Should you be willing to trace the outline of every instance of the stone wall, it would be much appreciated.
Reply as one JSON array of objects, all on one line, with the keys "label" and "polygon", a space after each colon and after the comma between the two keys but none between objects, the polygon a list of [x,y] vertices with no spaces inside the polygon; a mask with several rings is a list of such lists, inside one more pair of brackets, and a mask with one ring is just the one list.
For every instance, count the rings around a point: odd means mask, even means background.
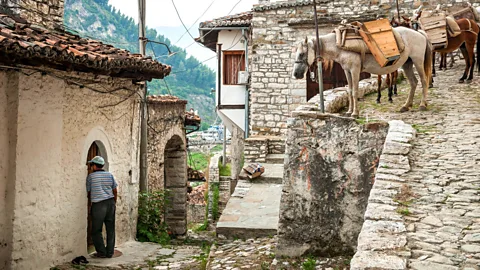
[{"label": "stone wall", "polygon": [[372,269],[407,269],[407,260],[402,255],[410,252],[403,253],[407,242],[406,234],[407,230],[401,215],[397,211],[399,205],[397,195],[406,196],[401,194],[404,180],[400,176],[410,170],[410,161],[408,155],[412,147],[411,141],[415,138],[415,130],[411,126],[400,121],[390,121],[388,134],[380,157],[379,164],[375,177],[375,181],[369,196],[368,203],[364,218],[364,223],[358,238],[358,242],[357,251],[351,262],[351,270]]},{"label": "stone wall", "polygon": [[230,147],[231,167],[232,180],[236,181],[242,169],[242,161],[244,157],[244,132],[239,128],[235,125],[234,124],[233,130],[231,133],[232,135]]},{"label": "stone wall", "polygon": [[30,23],[34,24],[38,24],[50,29],[52,29],[56,26],[63,26],[64,6],[64,0],[0,0],[0,4],[3,6],[9,6],[15,12],[20,14],[23,18],[27,19]]},{"label": "stone wall", "polygon": [[[6,269],[46,269],[52,265],[70,261],[73,257],[87,253],[87,194],[85,188],[85,181],[87,174],[87,156],[88,150],[93,142],[100,144],[108,163],[108,170],[112,172],[118,184],[118,196],[116,218],[116,239],[118,245],[135,238],[138,202],[138,165],[139,103],[135,98],[131,98],[115,106],[107,106],[121,101],[132,92],[140,89],[130,81],[99,76],[95,77],[73,73],[56,72],[55,77],[38,73],[29,76],[19,73],[8,78],[9,111],[12,131],[9,135],[9,167],[7,181],[7,206],[13,223],[6,249],[11,248],[11,252],[5,258],[2,246],[2,261],[0,265],[7,265]],[[59,78],[65,76],[76,78],[81,81],[88,80],[98,81],[88,86],[104,90],[121,86],[131,90],[117,91],[116,95],[104,94],[70,84]],[[5,134],[1,133],[0,142],[5,140]],[[6,73],[0,72],[3,79]]]},{"label": "stone wall", "polygon": [[[300,2],[291,0],[288,6],[285,2],[253,7],[252,35],[249,45],[249,59],[251,76],[250,99],[250,136],[265,135],[285,136],[287,129],[286,120],[299,105],[306,102],[306,80],[296,80],[291,77],[294,58],[293,49],[296,43],[306,37],[314,37],[313,9],[309,1]],[[380,16],[385,16],[391,18],[396,11],[396,5],[394,0],[362,0],[328,1],[317,1],[320,30],[320,35],[329,33],[343,18],[352,21],[364,21],[373,20]],[[422,4],[430,8],[435,7],[437,3],[452,5],[452,0],[424,1],[410,0],[412,1],[399,1],[401,14],[412,14],[414,10]],[[454,4],[460,4],[468,0],[457,0]]]},{"label": "stone wall", "polygon": [[213,219],[212,211],[213,201],[213,188],[218,187],[219,189],[220,181],[218,162],[219,162],[221,155],[222,154],[217,154],[212,157],[211,157],[208,170],[208,180],[207,178],[208,184],[208,217],[207,217],[209,225],[212,225],[217,221]]},{"label": "stone wall", "polygon": [[372,123],[361,125],[351,118],[346,118],[321,113],[317,111],[296,111],[288,121],[288,133],[286,141],[286,152],[284,186],[281,201],[279,227],[279,241],[277,255],[297,256],[307,253],[325,256],[353,254],[356,246],[357,238],[363,223],[363,217],[375,172],[376,162],[379,158],[386,135],[387,127],[386,123]]},{"label": "stone wall", "polygon": [[219,199],[219,213],[221,214],[225,208],[230,198],[231,192],[231,176],[220,176],[219,187],[220,198]]},{"label": "stone wall", "polygon": [[9,181],[15,174],[15,165],[14,167],[16,152],[15,154],[16,146],[16,111],[14,108],[18,106],[18,95],[15,94],[18,82],[18,73],[14,72],[0,72],[0,152],[3,153],[0,157],[0,269],[8,269],[10,257],[12,249],[12,237],[13,229],[12,225],[13,205],[15,192],[12,185],[14,181]]},{"label": "stone wall", "polygon": [[200,223],[204,222],[205,218],[206,209],[206,205],[202,204],[188,204],[187,207],[187,217],[188,223]]},{"label": "stone wall", "polygon": [[278,136],[253,136],[246,139],[245,142],[245,146],[244,155],[245,163],[256,162],[262,163],[265,162],[268,154],[281,154],[285,153],[285,143],[284,139]]},{"label": "stone wall", "polygon": [[186,101],[179,100],[175,102],[171,102],[149,101],[148,108],[149,115],[148,124],[148,186],[149,190],[163,190],[165,186],[164,183],[164,164],[165,148],[169,140],[175,136],[177,136],[182,139],[179,146],[182,151],[186,151],[186,137],[184,127],[184,121],[186,105]]},{"label": "stone wall", "polygon": [[187,168],[186,137],[184,127],[184,121],[186,105],[187,102],[171,96],[152,96],[148,98],[148,143],[147,147],[148,165],[148,191],[168,190],[168,199],[170,203],[167,208],[166,213],[165,220],[170,230],[175,234],[182,235],[186,233],[187,223]]}]

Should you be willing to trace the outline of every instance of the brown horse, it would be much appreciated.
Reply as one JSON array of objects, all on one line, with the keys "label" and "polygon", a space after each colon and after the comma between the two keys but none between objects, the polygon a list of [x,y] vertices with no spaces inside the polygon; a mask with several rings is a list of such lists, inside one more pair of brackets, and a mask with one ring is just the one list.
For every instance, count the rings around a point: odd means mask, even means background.
[{"label": "brown horse", "polygon": [[[477,44],[477,51],[480,51],[480,42],[479,35],[480,29],[474,20],[461,18],[463,19],[456,20],[462,32],[458,36],[454,37],[448,37],[448,45],[446,48],[442,48],[434,49],[433,54],[436,52],[443,53],[450,53],[459,48],[461,51],[466,63],[465,70],[463,76],[459,80],[460,84],[466,81],[470,83],[473,78],[473,74],[475,63],[480,67],[480,54],[477,54],[477,62],[475,59],[475,54],[474,52],[475,44]],[[433,55],[433,64],[433,68],[432,72],[435,76],[435,55]]]}]

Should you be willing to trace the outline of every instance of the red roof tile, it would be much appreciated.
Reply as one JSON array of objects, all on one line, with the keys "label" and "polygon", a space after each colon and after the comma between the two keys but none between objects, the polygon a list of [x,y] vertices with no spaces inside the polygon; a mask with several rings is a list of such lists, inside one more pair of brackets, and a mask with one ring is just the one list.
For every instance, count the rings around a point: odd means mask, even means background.
[{"label": "red roof tile", "polygon": [[148,57],[143,57],[139,54],[133,54],[128,51],[114,47],[96,40],[87,39],[63,30],[48,30],[39,26],[31,24],[21,18],[0,13],[0,63],[11,65],[46,66],[60,70],[77,71],[106,75],[116,77],[129,78],[141,80],[161,79],[169,75],[172,67],[160,63]]},{"label": "red roof tile", "polygon": [[201,22],[199,28],[206,28],[227,27],[242,27],[250,26],[252,17],[252,12],[250,11],[246,11],[248,12],[244,12],[237,14],[226,16],[214,19],[209,21]]},{"label": "red roof tile", "polygon": [[177,104],[175,103],[182,104],[187,104],[187,101],[185,100],[179,99],[178,97],[170,95],[152,95],[147,97],[147,101],[150,103],[165,104]]}]

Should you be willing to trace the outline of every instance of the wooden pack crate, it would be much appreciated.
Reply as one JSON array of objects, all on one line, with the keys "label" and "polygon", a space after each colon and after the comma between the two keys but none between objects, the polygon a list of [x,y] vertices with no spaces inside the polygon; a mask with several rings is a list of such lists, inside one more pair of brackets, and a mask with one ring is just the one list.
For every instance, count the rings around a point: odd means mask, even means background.
[{"label": "wooden pack crate", "polygon": [[455,18],[455,20],[462,19],[462,18],[475,20],[476,22],[476,18],[474,13],[472,9],[472,7],[468,7],[458,10],[454,10],[456,9],[449,10],[449,14]]},{"label": "wooden pack crate", "polygon": [[391,26],[388,19],[381,19],[373,21],[366,22],[361,25],[361,29],[364,31],[359,31],[363,39],[366,43],[368,48],[375,58],[379,65],[383,67],[390,66],[396,63],[400,56],[400,54]]},{"label": "wooden pack crate", "polygon": [[444,13],[434,13],[427,17],[421,17],[419,20],[421,28],[427,33],[428,38],[432,44],[435,49],[440,48],[445,48],[448,44],[446,17]]}]

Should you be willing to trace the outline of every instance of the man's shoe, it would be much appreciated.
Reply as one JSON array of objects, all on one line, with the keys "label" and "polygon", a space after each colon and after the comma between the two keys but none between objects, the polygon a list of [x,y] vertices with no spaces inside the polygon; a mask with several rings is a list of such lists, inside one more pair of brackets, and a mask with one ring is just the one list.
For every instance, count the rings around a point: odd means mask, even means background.
[{"label": "man's shoe", "polygon": [[95,253],[91,256],[98,258],[107,258],[105,255],[101,254],[100,255],[97,251],[97,253]]}]

